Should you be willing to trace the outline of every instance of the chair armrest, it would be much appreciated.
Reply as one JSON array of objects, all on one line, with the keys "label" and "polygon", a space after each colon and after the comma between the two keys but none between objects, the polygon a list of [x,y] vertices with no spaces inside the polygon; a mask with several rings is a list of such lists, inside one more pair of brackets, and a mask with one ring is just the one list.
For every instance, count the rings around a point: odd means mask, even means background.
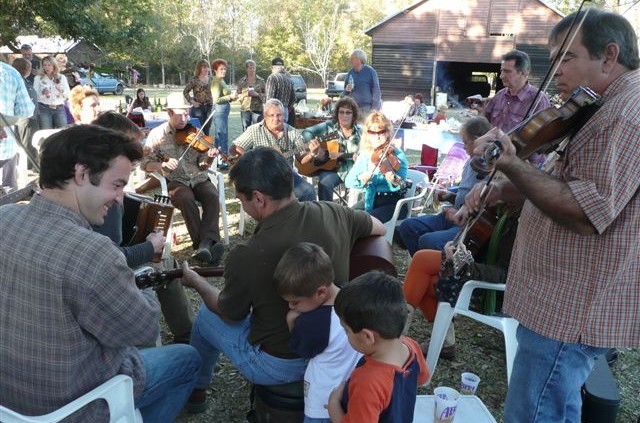
[{"label": "chair armrest", "polygon": [[506,286],[505,284],[495,283],[473,280],[468,280],[463,286],[458,297],[455,308],[456,310],[460,310],[469,311],[469,307],[472,295],[474,289],[484,289],[498,291],[504,291]]}]

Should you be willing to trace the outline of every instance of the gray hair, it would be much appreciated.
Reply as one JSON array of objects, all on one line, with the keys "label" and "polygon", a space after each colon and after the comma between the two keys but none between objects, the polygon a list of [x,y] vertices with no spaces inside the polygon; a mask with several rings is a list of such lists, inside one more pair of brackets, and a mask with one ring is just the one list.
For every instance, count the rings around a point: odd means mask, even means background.
[{"label": "gray hair", "polygon": [[367,54],[361,49],[357,49],[353,51],[351,56],[355,56],[361,61],[363,65],[367,63]]},{"label": "gray hair", "polygon": [[[614,43],[618,45],[620,51],[617,60],[622,65],[631,70],[640,68],[637,36],[632,26],[625,18],[618,14],[589,7],[588,12],[581,29],[581,43],[588,51],[591,59],[598,59],[603,57],[607,44]],[[576,13],[574,12],[564,18],[553,28],[549,37],[549,44],[554,45],[560,44],[559,36],[568,29]],[[578,17],[578,21],[583,17],[587,10],[583,10]]]},{"label": "gray hair", "polygon": [[516,50],[511,50],[502,56],[502,61],[507,61],[514,60],[514,68],[518,71],[528,73],[530,72],[530,59],[527,53],[522,51]]},{"label": "gray hair", "polygon": [[275,98],[271,98],[266,101],[264,107],[265,114],[267,110],[271,108],[278,107],[284,113],[285,108],[282,102],[279,100]]},{"label": "gray hair", "polygon": [[250,59],[249,59],[245,61],[245,68],[251,65],[255,67],[256,67],[256,62]]}]

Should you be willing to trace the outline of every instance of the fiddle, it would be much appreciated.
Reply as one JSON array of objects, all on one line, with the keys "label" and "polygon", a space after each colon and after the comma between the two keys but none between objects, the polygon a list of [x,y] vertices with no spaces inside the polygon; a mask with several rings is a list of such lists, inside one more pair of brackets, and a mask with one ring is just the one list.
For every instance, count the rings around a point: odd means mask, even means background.
[{"label": "fiddle", "polygon": [[384,144],[383,144],[375,149],[371,157],[371,162],[377,165],[381,173],[385,174],[389,172],[395,173],[400,169],[401,165],[400,161],[394,153],[393,145],[390,145],[390,141]]},{"label": "fiddle", "polygon": [[[552,106],[540,111],[524,121],[507,133],[516,149],[518,157],[525,159],[535,152],[540,151],[547,152],[555,149],[560,142],[569,135],[576,133],[600,107],[600,96],[587,87],[578,87],[567,101],[559,108]],[[496,162],[502,150],[501,142],[497,141],[487,147],[483,155],[472,159],[471,166],[478,174],[485,175],[492,172]]]},{"label": "fiddle", "polygon": [[191,146],[196,151],[200,153],[206,153],[210,149],[214,147],[213,137],[205,135],[197,128],[189,124],[188,124],[182,129],[176,130],[175,138],[177,145],[184,145]]}]

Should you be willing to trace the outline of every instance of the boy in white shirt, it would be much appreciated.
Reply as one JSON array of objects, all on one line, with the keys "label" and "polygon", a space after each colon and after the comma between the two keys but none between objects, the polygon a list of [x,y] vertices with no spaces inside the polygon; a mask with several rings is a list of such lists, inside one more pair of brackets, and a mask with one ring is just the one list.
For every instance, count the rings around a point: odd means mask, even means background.
[{"label": "boy in white shirt", "polygon": [[334,283],[334,275],[332,261],[320,246],[310,243],[300,243],[286,251],[275,270],[274,277],[276,289],[283,299],[289,303],[290,310],[287,315],[287,322],[291,331],[291,349],[304,358],[310,359],[304,377],[305,409],[304,423],[331,423],[326,407],[331,390],[346,379],[353,370],[361,355],[352,348],[333,308],[335,298],[340,290]]}]

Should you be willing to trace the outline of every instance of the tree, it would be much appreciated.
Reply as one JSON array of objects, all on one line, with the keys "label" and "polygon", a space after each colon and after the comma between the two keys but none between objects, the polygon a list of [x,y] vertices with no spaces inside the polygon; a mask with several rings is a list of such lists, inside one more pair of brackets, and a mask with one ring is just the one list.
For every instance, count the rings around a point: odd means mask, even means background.
[{"label": "tree", "polygon": [[336,3],[330,16],[324,16],[320,20],[313,22],[308,19],[301,20],[297,25],[301,33],[307,57],[310,63],[310,67],[302,66],[298,66],[301,68],[317,74],[321,77],[323,86],[327,84],[331,61],[339,31],[339,15],[340,5]]}]

